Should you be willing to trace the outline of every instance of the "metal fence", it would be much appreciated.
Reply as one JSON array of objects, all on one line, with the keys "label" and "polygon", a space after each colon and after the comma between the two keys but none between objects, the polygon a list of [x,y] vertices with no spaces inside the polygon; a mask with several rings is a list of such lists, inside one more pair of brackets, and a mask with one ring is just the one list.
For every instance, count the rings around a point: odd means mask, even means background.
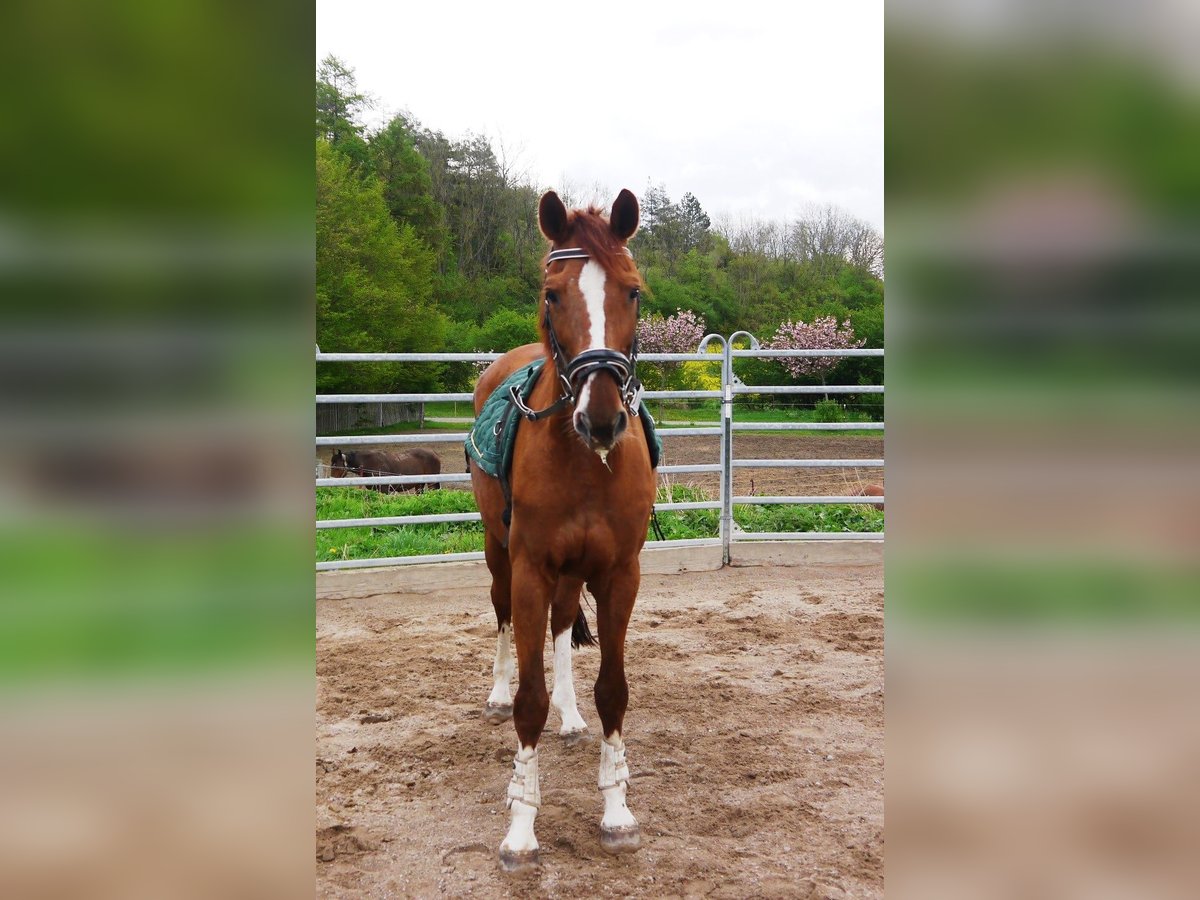
[{"label": "metal fence", "polygon": [[[667,448],[672,438],[692,436],[719,436],[719,459],[712,464],[660,465],[659,478],[685,474],[711,473],[720,475],[719,500],[655,503],[656,511],[707,509],[719,510],[719,537],[645,542],[647,547],[721,546],[723,562],[729,564],[733,544],[740,541],[821,540],[883,540],[883,532],[747,532],[736,526],[732,512],[735,505],[884,503],[883,496],[739,496],[733,494],[733,470],[745,468],[883,468],[884,459],[747,459],[734,456],[734,432],[873,430],[883,431],[884,422],[736,422],[734,398],[739,395],[836,394],[884,393],[884,385],[745,385],[733,376],[734,358],[835,357],[883,357],[883,349],[809,350],[766,350],[747,332],[738,332],[728,338],[718,335],[705,336],[695,353],[645,353],[638,356],[642,362],[702,362],[721,366],[720,390],[646,390],[645,399],[719,399],[722,414],[716,426],[658,428]],[[500,353],[323,353],[317,348],[316,362],[374,362],[389,363],[488,362],[500,357]],[[393,444],[464,443],[469,432],[346,436],[317,436],[317,447],[346,447]],[[317,520],[317,529],[480,521],[479,512],[467,513]],[[472,393],[317,394],[316,403],[420,403],[444,401],[473,401]],[[317,570],[326,570],[482,559],[483,552],[471,552],[317,562]],[[371,486],[469,482],[470,474],[443,473],[431,475],[344,478],[316,477],[316,486]],[[749,343],[749,348],[736,349],[735,342]]]}]

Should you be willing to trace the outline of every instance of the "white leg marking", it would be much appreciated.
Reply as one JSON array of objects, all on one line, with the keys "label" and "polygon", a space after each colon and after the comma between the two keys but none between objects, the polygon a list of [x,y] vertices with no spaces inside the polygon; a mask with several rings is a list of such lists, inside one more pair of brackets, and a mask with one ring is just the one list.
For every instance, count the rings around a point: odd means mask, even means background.
[{"label": "white leg marking", "polygon": [[494,686],[487,700],[488,705],[503,706],[511,706],[513,701],[510,687],[510,683],[514,673],[515,663],[511,647],[511,623],[506,623],[498,630],[496,655],[493,667]]},{"label": "white leg marking", "polygon": [[577,734],[587,727],[578,710],[573,680],[571,634],[571,628],[567,628],[554,639],[554,687],[550,700],[563,718],[559,734]]},{"label": "white leg marking", "polygon": [[637,821],[626,806],[626,794],[629,777],[629,772],[625,758],[625,747],[619,731],[603,740],[601,747],[601,759],[598,782],[605,804],[605,809],[601,824],[602,829],[612,829],[636,827]]},{"label": "white leg marking", "polygon": [[509,829],[500,849],[502,853],[520,853],[538,850],[538,844],[534,832],[534,821],[541,801],[536,748],[526,748],[519,745],[514,764],[514,773],[507,790],[507,806],[513,811]]}]

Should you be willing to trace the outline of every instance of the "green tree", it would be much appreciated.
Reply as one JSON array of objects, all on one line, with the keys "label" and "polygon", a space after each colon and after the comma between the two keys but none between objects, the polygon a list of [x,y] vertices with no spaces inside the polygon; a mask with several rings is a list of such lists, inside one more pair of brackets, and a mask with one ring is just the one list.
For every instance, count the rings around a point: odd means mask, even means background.
[{"label": "green tree", "polygon": [[393,217],[399,222],[410,224],[438,257],[442,255],[447,237],[443,210],[434,198],[429,163],[417,150],[411,123],[402,115],[397,115],[381,130],[372,136],[368,142],[369,154],[373,169],[383,184],[384,198]]},{"label": "green tree", "polygon": [[707,252],[711,246],[711,221],[694,195],[686,193],[679,204],[673,203],[667,194],[664,185],[649,185],[641,202],[641,227],[631,247],[648,268],[660,268],[673,277],[682,259],[689,253],[696,250]]},{"label": "green tree", "polygon": [[685,253],[695,250],[706,250],[709,245],[711,221],[694,195],[689,192],[684,194],[678,208],[681,246]]},{"label": "green tree", "polygon": [[358,90],[354,71],[332,54],[322,61],[317,70],[316,91],[316,136],[354,161],[360,167],[368,163],[367,143],[364,136],[365,127],[362,121],[362,113],[372,106],[372,100]]},{"label": "green tree", "polygon": [[[379,180],[359,178],[348,160],[320,139],[317,143],[316,261],[317,337],[321,350],[340,352],[396,352],[439,349],[445,324],[431,304],[434,256],[408,223],[397,223],[389,213]],[[324,391],[383,391],[430,386],[436,382],[437,372],[428,366],[382,366],[375,364],[337,364],[318,368],[318,388]]]}]

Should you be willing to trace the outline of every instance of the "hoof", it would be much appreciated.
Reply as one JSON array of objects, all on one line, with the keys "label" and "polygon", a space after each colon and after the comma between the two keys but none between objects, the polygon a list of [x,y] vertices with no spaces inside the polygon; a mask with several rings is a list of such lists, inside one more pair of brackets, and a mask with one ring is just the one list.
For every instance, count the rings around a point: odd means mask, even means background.
[{"label": "hoof", "polygon": [[640,830],[637,824],[613,828],[607,828],[601,825],[601,846],[603,850],[615,854],[627,853],[635,851],[640,847]]},{"label": "hoof", "polygon": [[538,850],[511,851],[502,846],[499,853],[499,859],[501,867],[506,873],[516,873],[534,870],[539,867],[540,863]]},{"label": "hoof", "polygon": [[483,712],[483,719],[490,724],[495,725],[500,724],[512,718],[513,712],[513,708],[512,704],[498,704],[486,703]]},{"label": "hoof", "polygon": [[591,734],[588,729],[584,728],[565,732],[560,732],[560,736],[564,744],[568,747],[572,747],[580,745],[585,745],[591,742]]}]

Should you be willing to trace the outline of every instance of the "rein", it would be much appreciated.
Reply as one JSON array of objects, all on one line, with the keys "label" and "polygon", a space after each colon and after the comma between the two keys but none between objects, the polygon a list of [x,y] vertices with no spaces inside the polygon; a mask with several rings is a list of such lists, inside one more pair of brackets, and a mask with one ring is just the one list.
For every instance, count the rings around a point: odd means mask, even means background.
[{"label": "rein", "polygon": [[[638,344],[636,328],[629,356],[608,347],[583,351],[568,361],[555,332],[550,312],[549,299],[545,303],[544,323],[550,343],[551,355],[561,388],[560,397],[549,406],[536,412],[523,401],[517,385],[509,386],[509,398],[520,414],[529,421],[536,421],[554,414],[569,405],[574,406],[577,400],[574,386],[599,371],[606,371],[617,380],[624,404],[634,416],[638,414],[643,387],[636,374]],[[589,259],[589,254],[583,248],[565,248],[552,251],[547,258],[547,263],[568,259]],[[640,294],[635,316],[640,315]],[[632,256],[631,252],[625,247],[625,253]]]}]

